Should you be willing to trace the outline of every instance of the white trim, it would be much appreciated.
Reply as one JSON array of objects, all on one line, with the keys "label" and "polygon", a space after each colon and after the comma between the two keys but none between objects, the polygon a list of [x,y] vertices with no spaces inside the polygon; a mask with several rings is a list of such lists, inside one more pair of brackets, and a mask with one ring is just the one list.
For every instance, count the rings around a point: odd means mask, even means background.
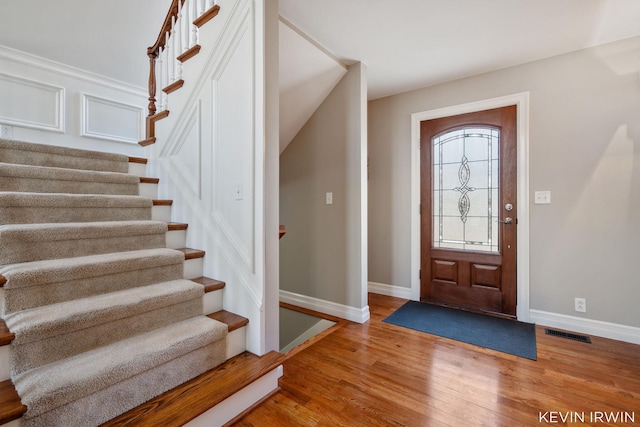
[{"label": "white trim", "polygon": [[296,347],[336,324],[335,322],[324,319],[320,319],[320,320],[307,330],[301,334],[291,342],[281,349],[280,348],[280,353],[285,353]]},{"label": "white trim", "polygon": [[279,21],[310,43],[329,57],[338,65],[346,71],[348,69],[348,65],[343,61],[341,60],[324,46],[303,31],[290,21],[281,15],[279,15]]},{"label": "white trim", "polygon": [[368,292],[389,296],[407,299],[412,299],[412,289],[410,288],[392,285],[380,283],[372,282],[368,282]]},{"label": "white trim", "polygon": [[61,74],[76,79],[78,79],[115,89],[138,96],[149,97],[147,89],[133,85],[98,74],[57,62],[4,46],[0,45],[0,59],[6,59],[18,63],[39,68],[43,70]]},{"label": "white trim", "polygon": [[345,319],[359,323],[366,323],[370,318],[369,305],[362,308],[353,307],[329,301],[319,299],[287,291],[279,290],[280,301],[311,310]]},{"label": "white trim", "polygon": [[[81,93],[82,102],[81,119],[81,136],[117,142],[122,142],[132,144],[137,144],[142,138],[142,131],[144,123],[144,108],[137,105],[129,104],[98,96],[85,93]],[[92,104],[100,104],[122,110],[131,112],[136,114],[136,135],[128,137],[124,136],[104,133],[99,132],[91,129],[90,108]]]},{"label": "white trim", "polygon": [[596,320],[595,320],[531,309],[530,312],[530,321],[537,324],[602,337],[636,344],[640,344],[640,328]]},{"label": "white trim", "polygon": [[[35,88],[52,95],[52,104],[46,107],[52,106],[52,112],[53,120],[51,123],[31,121],[26,119],[22,119],[15,117],[0,116],[0,122],[7,125],[57,132],[61,133],[65,133],[65,88],[57,86],[31,79],[27,79],[13,75],[4,73],[0,73],[0,80],[19,85]],[[44,103],[40,103],[40,107],[44,106]]]},{"label": "white trim", "polygon": [[411,299],[419,300],[420,294],[420,281],[419,277],[420,261],[420,121],[513,105],[517,105],[517,198],[518,210],[517,277],[517,319],[528,323],[530,319],[529,232],[529,92],[524,92],[516,94],[432,110],[414,113],[411,116],[411,273]]}]

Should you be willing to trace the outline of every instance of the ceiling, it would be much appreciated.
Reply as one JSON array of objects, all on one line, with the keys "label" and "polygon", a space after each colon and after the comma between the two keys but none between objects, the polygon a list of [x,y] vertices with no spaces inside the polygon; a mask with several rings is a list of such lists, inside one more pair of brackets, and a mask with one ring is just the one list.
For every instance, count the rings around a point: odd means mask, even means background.
[{"label": "ceiling", "polygon": [[532,61],[612,41],[640,35],[640,0],[398,0],[394,1],[368,0],[280,0],[280,14],[345,63],[360,61],[366,64],[368,71],[368,98],[373,99]]},{"label": "ceiling", "polygon": [[[344,63],[361,61],[368,66],[369,100],[381,97],[539,59],[640,34],[640,0],[351,0],[280,0],[281,15]],[[120,0],[98,1],[76,0],[40,0],[18,1],[3,0],[0,4],[0,44],[8,46],[142,87],[146,87],[148,68],[145,48],[153,43],[171,0]]]}]

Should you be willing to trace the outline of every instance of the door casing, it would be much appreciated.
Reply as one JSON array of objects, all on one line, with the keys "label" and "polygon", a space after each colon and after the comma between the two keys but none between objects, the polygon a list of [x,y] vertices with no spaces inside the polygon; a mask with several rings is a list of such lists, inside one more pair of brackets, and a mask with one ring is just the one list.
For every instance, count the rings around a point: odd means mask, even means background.
[{"label": "door casing", "polygon": [[412,211],[411,220],[411,299],[419,301],[420,297],[420,280],[419,275],[421,258],[420,207],[420,122],[443,117],[474,112],[512,105],[517,105],[517,186],[518,222],[517,261],[517,305],[516,316],[518,320],[528,322],[530,317],[529,246],[529,163],[528,139],[529,119],[529,92],[525,92],[516,94],[453,106],[419,112],[411,114],[411,207]]}]

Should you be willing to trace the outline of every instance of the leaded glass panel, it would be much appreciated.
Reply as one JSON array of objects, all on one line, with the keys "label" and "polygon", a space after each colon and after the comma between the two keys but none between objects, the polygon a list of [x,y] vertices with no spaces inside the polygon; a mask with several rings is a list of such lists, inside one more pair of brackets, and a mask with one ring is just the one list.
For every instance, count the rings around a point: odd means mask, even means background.
[{"label": "leaded glass panel", "polygon": [[433,152],[433,246],[437,248],[458,249],[480,251],[498,252],[498,232],[499,152],[500,132],[497,128],[472,126],[445,132],[433,138],[432,142]]}]

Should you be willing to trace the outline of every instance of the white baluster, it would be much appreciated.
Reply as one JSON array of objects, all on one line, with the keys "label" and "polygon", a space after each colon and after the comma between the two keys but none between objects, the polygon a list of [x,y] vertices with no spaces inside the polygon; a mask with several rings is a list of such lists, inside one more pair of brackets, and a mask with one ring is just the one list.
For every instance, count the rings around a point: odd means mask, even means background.
[{"label": "white baluster", "polygon": [[156,97],[158,104],[158,111],[163,111],[163,93],[162,88],[164,88],[164,79],[163,72],[164,74],[163,57],[163,48],[159,48],[156,64],[157,71],[156,72],[156,83],[157,81],[156,88]]},{"label": "white baluster", "polygon": [[205,5],[206,0],[198,0],[199,6],[200,4],[198,17],[202,15],[206,10],[206,3]]},{"label": "white baluster", "polygon": [[174,35],[176,38],[176,59],[183,51],[183,42],[182,37],[183,33],[181,28],[182,24],[182,1],[178,0],[178,12],[176,16],[176,20],[174,26]]},{"label": "white baluster", "polygon": [[206,0],[206,6],[205,11],[209,10],[210,8],[214,6],[214,1],[212,0]]},{"label": "white baluster", "polygon": [[169,35],[168,42],[169,46],[168,61],[170,63],[169,72],[170,70],[169,79],[169,84],[173,83],[175,80],[175,43],[174,30],[175,18],[172,17],[172,22],[171,31]]},{"label": "white baluster", "polygon": [[191,47],[195,46],[198,42],[198,32],[197,26],[193,25],[193,23],[198,16],[197,13],[197,0],[186,0],[189,4],[189,9],[188,28],[190,28],[190,35],[187,36],[191,39],[189,45]]}]

